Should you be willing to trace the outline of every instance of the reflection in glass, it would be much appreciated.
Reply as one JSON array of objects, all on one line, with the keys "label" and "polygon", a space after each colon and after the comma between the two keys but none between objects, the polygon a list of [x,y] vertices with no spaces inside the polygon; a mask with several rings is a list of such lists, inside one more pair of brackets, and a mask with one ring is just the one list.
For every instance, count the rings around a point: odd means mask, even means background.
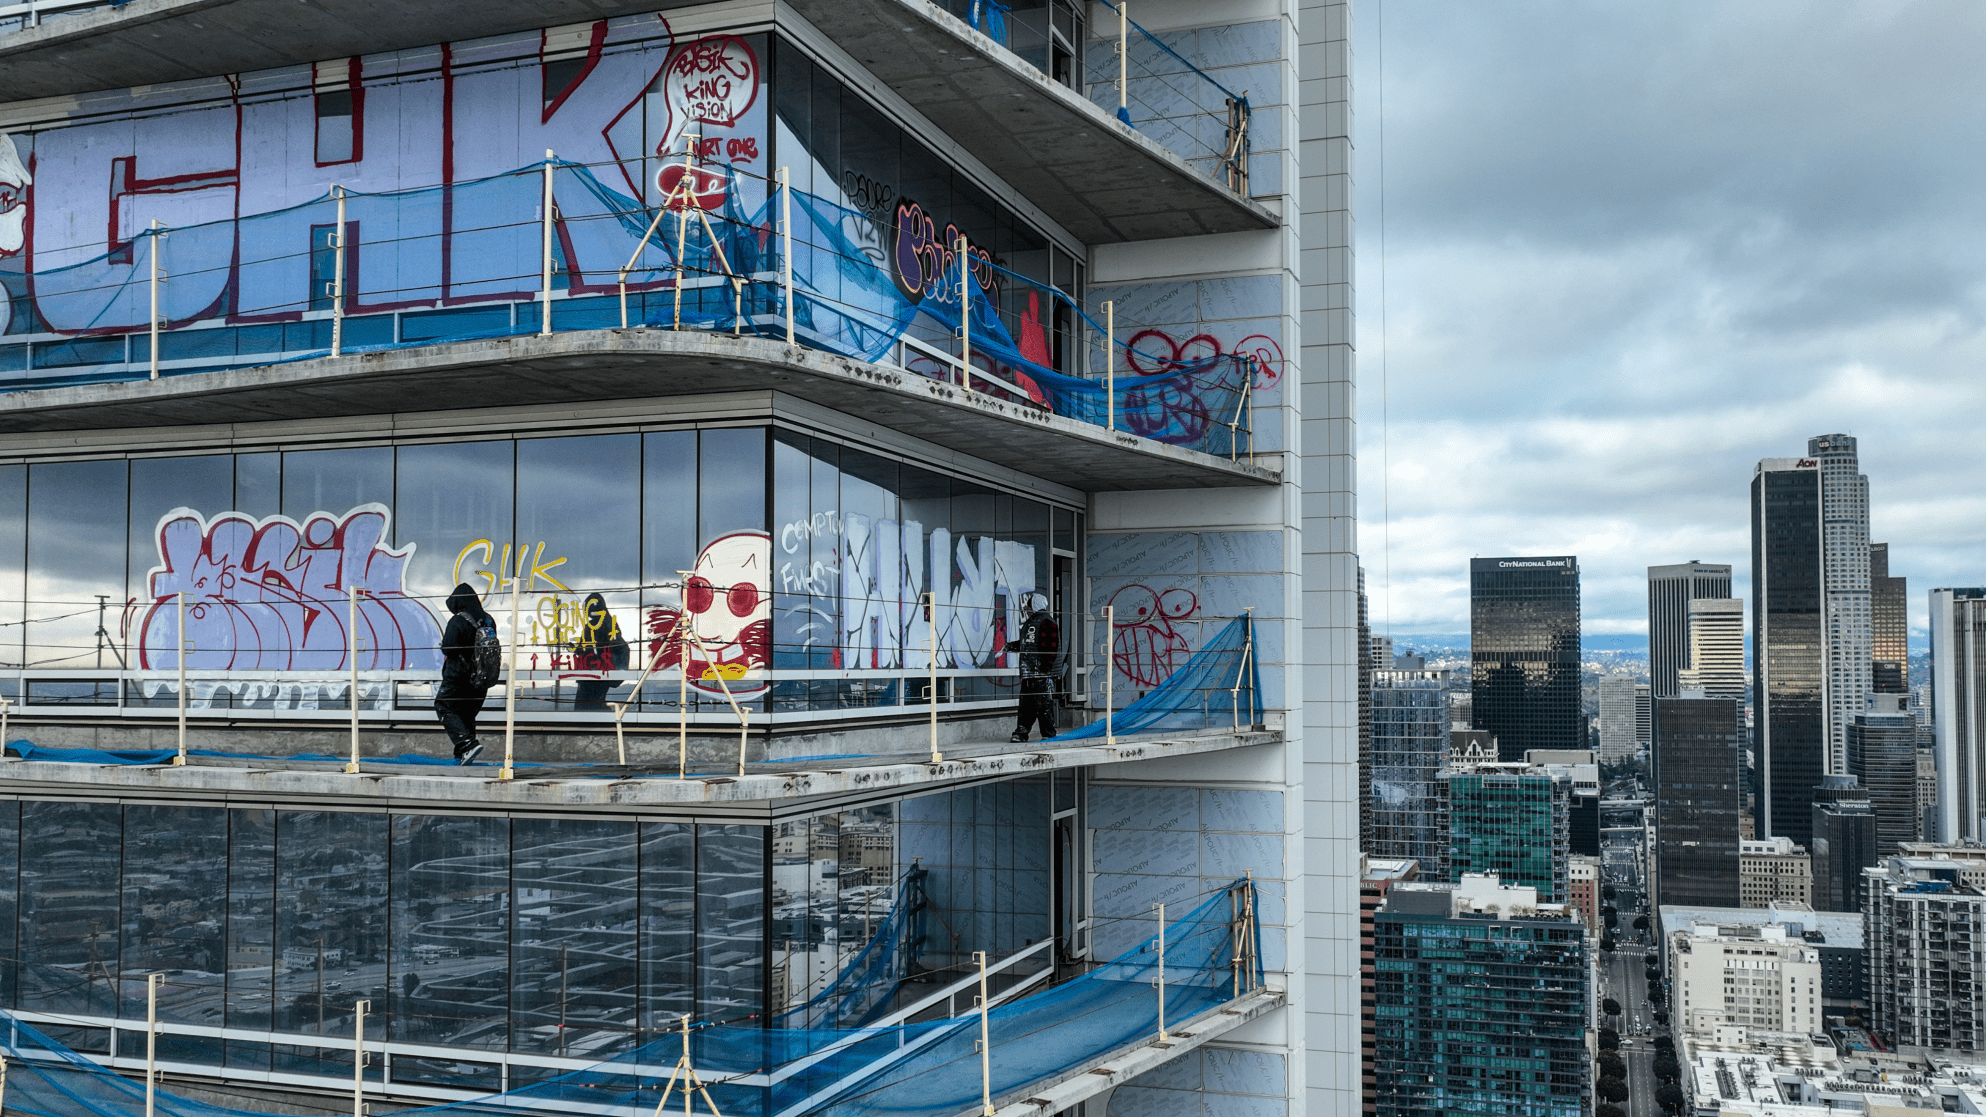
[{"label": "reflection in glass", "polygon": [[282,509],[282,455],[278,452],[235,455],[234,509],[258,520],[281,513]]},{"label": "reflection in glass", "polygon": [[0,801],[0,1006],[16,1005],[19,898],[20,806],[18,801]]},{"label": "reflection in glass", "polygon": [[132,806],[125,808],[122,956],[122,1016],[143,1019],[147,1010],[147,976],[155,972],[169,974],[158,993],[159,1020],[215,1026],[223,1025],[228,818],[222,807]]},{"label": "reflection in glass", "polygon": [[765,531],[765,483],[766,431],[763,427],[707,429],[700,432],[699,543],[706,544],[719,536],[743,530]]},{"label": "reflection in glass", "polygon": [[697,960],[699,993],[697,1012],[699,1020],[715,1023],[758,1015],[763,1009],[765,969],[766,830],[760,826],[699,826],[697,898],[698,936]]},{"label": "reflection in glass", "polygon": [[[482,593],[494,583],[491,579],[472,577],[472,571],[499,569],[503,545],[512,541],[514,442],[502,440],[403,446],[397,450],[393,535],[398,546],[418,548],[406,567],[406,591],[422,596],[437,616],[447,612],[440,600],[465,576]],[[491,555],[464,556],[464,550],[477,540],[491,540]]]},{"label": "reflection in glass", "polygon": [[392,1010],[389,1025],[392,1039],[407,1042],[502,1048],[507,1039],[509,971],[507,900],[510,883],[510,825],[508,819],[470,816],[395,815],[392,820],[391,937]]},{"label": "reflection in glass", "polygon": [[512,887],[511,1050],[520,1052],[575,1057],[604,1057],[631,1046],[635,1031],[637,856],[635,824],[607,821],[519,819],[513,822]]},{"label": "reflection in glass", "polygon": [[[265,809],[238,809],[229,811],[228,919],[227,928],[226,1027],[264,1031],[270,1028],[276,956],[274,948],[276,811]],[[267,1070],[269,1065],[268,1044],[229,1041],[225,1058],[230,1067]]]},{"label": "reflection in glass", "polygon": [[274,1030],[329,1035],[350,1035],[354,1001],[370,997],[378,1006],[386,1004],[386,947],[387,817],[381,814],[305,811],[278,812],[275,1009]]},{"label": "reflection in glass", "polygon": [[694,1009],[695,875],[694,826],[676,823],[642,823],[641,828],[640,871],[641,1028],[648,1032],[666,1031],[678,1018]]},{"label": "reflection in glass", "polygon": [[374,503],[390,506],[393,496],[392,476],[394,451],[390,446],[289,452],[282,456],[282,514],[300,522],[320,510],[339,517],[361,504]]},{"label": "reflection in glass", "polygon": [[[0,466],[0,668],[22,666],[23,628],[26,560],[27,492],[28,468],[24,465]],[[18,700],[18,693],[9,693],[8,697]]]},{"label": "reflection in glass", "polygon": [[[697,431],[669,431],[643,435],[642,527],[643,535],[643,582],[650,585],[677,580],[679,571],[692,569],[698,549],[696,537],[697,479]],[[677,597],[672,593],[665,598],[653,598],[675,604]]]},{"label": "reflection in glass", "polygon": [[27,550],[29,575],[27,583],[28,613],[26,659],[29,666],[72,668],[95,666],[98,595],[108,595],[114,602],[122,599],[125,584],[127,463],[117,460],[34,464],[30,467]]},{"label": "reflection in glass", "polygon": [[129,594],[143,601],[153,600],[148,573],[164,564],[158,530],[165,515],[178,508],[192,508],[210,521],[234,507],[234,461],[232,455],[211,455],[197,457],[132,459],[130,473],[127,562]]},{"label": "reflection in glass", "polygon": [[118,897],[122,819],[119,805],[98,803],[28,802],[21,806],[22,827],[20,953],[21,1009],[113,1016],[116,1010],[116,968],[118,964]]},{"label": "reflection in glass", "polygon": [[[641,528],[641,444],[639,435],[627,434],[520,440],[517,444],[517,538],[544,576],[526,575],[525,655],[529,665],[596,672],[602,658],[585,645],[585,598],[598,591],[623,638],[638,631]],[[589,706],[602,709],[613,687],[602,688],[595,678],[587,696]],[[556,693],[558,707],[571,708],[576,697],[574,682],[564,682]],[[535,694],[525,708],[540,710],[555,693],[548,688]]]}]

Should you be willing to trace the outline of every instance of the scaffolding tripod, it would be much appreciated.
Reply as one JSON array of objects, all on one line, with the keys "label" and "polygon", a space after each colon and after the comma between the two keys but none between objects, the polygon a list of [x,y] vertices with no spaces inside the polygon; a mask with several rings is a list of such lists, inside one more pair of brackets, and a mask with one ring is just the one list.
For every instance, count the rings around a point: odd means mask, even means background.
[{"label": "scaffolding tripod", "polygon": [[681,1017],[683,1050],[682,1055],[672,1070],[655,1112],[655,1117],[663,1117],[664,1109],[679,1081],[682,1085],[683,1113],[686,1117],[692,1116],[692,1092],[701,1094],[713,1117],[723,1117],[710,1096],[706,1085],[696,1071],[691,1061],[689,1046],[690,1026],[688,1014]]}]

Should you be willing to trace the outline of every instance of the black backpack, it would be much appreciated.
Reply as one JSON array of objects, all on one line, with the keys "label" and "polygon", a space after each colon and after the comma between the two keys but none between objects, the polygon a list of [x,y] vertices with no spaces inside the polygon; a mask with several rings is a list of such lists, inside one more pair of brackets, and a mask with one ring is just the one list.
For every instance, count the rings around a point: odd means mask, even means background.
[{"label": "black backpack", "polygon": [[494,620],[486,614],[475,621],[476,631],[474,650],[474,685],[486,689],[494,685],[502,674],[502,649]]}]

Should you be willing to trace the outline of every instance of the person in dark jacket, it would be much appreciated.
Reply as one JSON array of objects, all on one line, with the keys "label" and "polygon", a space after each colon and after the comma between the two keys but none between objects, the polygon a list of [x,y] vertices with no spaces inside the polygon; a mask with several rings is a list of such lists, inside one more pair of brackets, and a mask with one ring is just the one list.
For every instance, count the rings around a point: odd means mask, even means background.
[{"label": "person in dark jacket", "polygon": [[[573,667],[579,670],[604,672],[626,670],[629,664],[629,647],[601,594],[596,592],[588,595],[582,607],[582,628],[574,646]],[[606,710],[608,693],[620,683],[604,679],[582,679],[577,682],[575,708],[579,710]]]},{"label": "person in dark jacket", "polygon": [[1022,608],[1028,613],[1015,639],[1004,644],[1004,651],[1019,654],[1020,700],[1017,725],[1010,741],[1027,742],[1031,731],[1038,722],[1043,740],[1056,734],[1054,682],[1061,652],[1059,625],[1049,611],[1046,596],[1031,592],[1022,596]]},{"label": "person in dark jacket", "polygon": [[442,680],[435,702],[438,717],[452,743],[454,755],[460,765],[470,765],[484,748],[477,740],[475,723],[487,697],[487,687],[477,685],[476,648],[480,623],[488,617],[471,585],[462,583],[446,598],[451,617],[443,633],[440,649],[443,657]]}]

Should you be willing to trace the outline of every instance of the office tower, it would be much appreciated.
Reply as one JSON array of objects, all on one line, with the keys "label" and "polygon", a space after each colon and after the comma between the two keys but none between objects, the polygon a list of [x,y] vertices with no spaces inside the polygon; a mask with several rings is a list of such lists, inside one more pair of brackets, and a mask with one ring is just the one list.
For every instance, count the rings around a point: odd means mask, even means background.
[{"label": "office tower", "polygon": [[1986,957],[1978,947],[1986,937],[1986,897],[1978,883],[1986,856],[1897,856],[1865,871],[1864,936],[1868,953],[1868,982],[1873,1027],[1893,1045],[1976,1054],[1986,1050]]},{"label": "office tower", "polygon": [[1646,749],[1653,745],[1653,707],[1652,684],[1635,684],[1635,721],[1637,742],[1641,748]]},{"label": "office tower", "polygon": [[1689,608],[1691,601],[1729,599],[1732,595],[1732,567],[1727,564],[1708,564],[1693,560],[1686,563],[1648,567],[1649,662],[1653,697],[1673,697],[1679,693],[1678,672],[1689,666]]},{"label": "office tower", "polygon": [[1856,717],[1849,730],[1849,773],[1859,780],[1875,811],[1877,822],[1877,857],[1894,855],[1902,844],[1919,838],[1917,732],[1915,716],[1909,711],[1907,694],[1872,694],[1864,711]]},{"label": "office tower", "polygon": [[1861,911],[1863,870],[1878,863],[1876,848],[1877,819],[1868,795],[1854,776],[1825,776],[1814,794],[1812,847],[1813,907],[1821,911]]},{"label": "office tower", "polygon": [[1868,480],[1859,470],[1856,438],[1843,434],[1828,434],[1809,439],[1808,457],[1817,461],[1821,477],[1822,563],[1824,594],[1824,682],[1828,773],[1847,771],[1847,731],[1855,716],[1863,711],[1871,686],[1872,626]]},{"label": "office tower", "polygon": [[1806,849],[1782,837],[1740,840],[1740,907],[1759,908],[1775,903],[1811,905],[1813,885],[1811,857]]},{"label": "office tower", "polygon": [[1981,816],[1986,814],[1986,588],[1934,588],[1930,594],[1932,720],[1935,728],[1938,841],[1986,838]]},{"label": "office tower", "polygon": [[1652,903],[1733,908],[1740,903],[1739,818],[1742,801],[1741,748],[1735,702],[1727,698],[1662,698],[1655,701],[1658,738],[1653,747],[1656,824]]},{"label": "office tower", "polygon": [[1929,841],[1943,840],[1939,817],[1939,803],[1935,741],[1927,745],[1924,740],[1927,727],[1920,724],[1917,754],[1917,817],[1919,821],[1919,839]]},{"label": "office tower", "polygon": [[1438,773],[1449,824],[1447,863],[1449,880],[1458,880],[1467,874],[1495,873],[1511,884],[1534,888],[1545,903],[1564,903],[1569,899],[1570,823],[1573,781],[1566,773],[1550,771],[1546,766],[1509,763],[1452,764]]},{"label": "office tower", "polygon": [[1870,571],[1871,645],[1872,663],[1871,685],[1874,692],[1900,694],[1909,692],[1907,578],[1889,575],[1889,544],[1871,542],[1869,559]]},{"label": "office tower", "polygon": [[1665,926],[1668,982],[1674,1001],[1673,1021],[1678,1030],[1691,1036],[1710,1037],[1722,1026],[1807,1034],[1820,1032],[1823,1022],[1823,970],[1819,948],[1805,942],[1799,923],[1773,923],[1751,926],[1694,922],[1672,931]]},{"label": "office tower", "polygon": [[1366,644],[1370,661],[1375,669],[1390,669],[1395,658],[1394,645],[1391,637],[1370,634],[1368,621]]},{"label": "office tower", "polygon": [[1575,854],[1571,858],[1569,872],[1570,904],[1580,915],[1590,933],[1598,935],[1601,921],[1602,867],[1599,857]]},{"label": "office tower", "polygon": [[[1108,35],[1085,4],[583,2],[157,0],[7,3],[0,27],[0,655],[14,738],[150,751],[181,722],[203,762],[133,788],[134,767],[10,758],[0,813],[0,1011],[29,1013],[87,1048],[143,1021],[145,974],[163,973],[159,1050],[204,1097],[270,1088],[350,1098],[355,1002],[368,999],[374,1112],[454,1098],[487,1113],[531,1109],[485,1096],[659,1044],[687,1017],[707,1040],[879,1020],[970,966],[1055,963],[1070,975],[1144,943],[1160,900],[1174,922],[1249,869],[1260,890],[1269,1027],[1231,1092],[1351,1112],[1358,1078],[1356,949],[1358,749],[1350,3],[1202,7],[1156,57],[1119,68],[1131,110],[1084,63]],[[401,754],[448,757],[434,714],[406,702],[436,685],[455,584],[483,593],[506,652],[515,719],[484,710],[479,764],[445,772],[392,763]],[[1007,650],[1037,593],[1061,620],[1055,725],[1072,732],[1172,680],[1201,680],[1168,727],[1105,756],[1083,739],[1008,741],[1021,663]],[[758,1085],[703,1063],[721,1112],[947,1105],[917,1079],[865,1084],[854,1066],[750,1060]],[[1039,1038],[1071,1071],[1058,1110],[1130,1082],[1088,1072],[1123,1047],[1074,1017]],[[1180,345],[1157,393],[1087,375],[1163,337]],[[1288,249],[1290,268],[1208,257],[1234,239]],[[616,1109],[658,1082],[583,1071]],[[353,773],[295,756],[349,741]],[[993,1055],[995,1102],[1031,1097]],[[898,767],[905,743],[942,748],[945,763]],[[982,332],[957,360],[944,321]]]},{"label": "office tower", "polygon": [[1386,859],[1361,857],[1360,904],[1361,955],[1361,993],[1362,1113],[1375,1114],[1377,1110],[1377,1037],[1375,934],[1376,916],[1389,889],[1396,884],[1421,879],[1419,865],[1413,860]]},{"label": "office tower", "polygon": [[1751,488],[1753,651],[1753,761],[1757,775],[1757,833],[1790,837],[1803,844],[1809,839],[1812,790],[1828,770],[1824,644],[1820,472],[1816,459],[1765,459],[1758,464]]},{"label": "office tower", "polygon": [[1475,558],[1471,563],[1471,659],[1472,725],[1496,735],[1503,760],[1518,760],[1527,749],[1582,749],[1588,747],[1580,677],[1580,587],[1576,556]]},{"label": "office tower", "polygon": [[1636,684],[1631,676],[1616,674],[1603,677],[1599,684],[1599,761],[1604,764],[1618,764],[1632,760],[1639,746],[1637,731]]},{"label": "office tower", "polygon": [[1388,658],[1380,661],[1374,657],[1377,642],[1370,632],[1368,597],[1365,590],[1365,571],[1361,566],[1357,574],[1358,593],[1357,648],[1358,725],[1357,730],[1359,797],[1359,849],[1371,851],[1373,834],[1372,803],[1373,744],[1372,685],[1375,666],[1390,667],[1390,639],[1378,638],[1385,641]]},{"label": "office tower", "polygon": [[1472,727],[1473,709],[1473,696],[1468,690],[1450,691],[1448,698],[1451,726],[1457,730],[1468,730]]},{"label": "office tower", "polygon": [[1585,1112],[1592,1083],[1585,1040],[1591,1012],[1591,936],[1565,905],[1539,902],[1534,889],[1501,884],[1496,877],[1471,875],[1454,884],[1411,882],[1393,885],[1374,919],[1377,1117],[1423,1117],[1440,1114],[1524,1114],[1533,1117],[1577,1117]]},{"label": "office tower", "polygon": [[1678,693],[1697,691],[1708,697],[1728,697],[1739,702],[1741,711],[1745,692],[1742,599],[1694,599],[1688,606],[1688,665],[1677,671]]},{"label": "office tower", "polygon": [[1597,858],[1601,855],[1600,820],[1601,783],[1596,755],[1592,750],[1527,750],[1521,763],[1543,769],[1555,776],[1568,780],[1571,786],[1568,820],[1569,848],[1572,855]]},{"label": "office tower", "polygon": [[1450,735],[1446,706],[1447,671],[1376,671],[1372,691],[1372,785],[1370,795],[1371,836],[1368,852],[1377,858],[1417,860],[1425,877],[1445,877],[1448,839],[1447,823],[1437,778],[1448,756]]}]

